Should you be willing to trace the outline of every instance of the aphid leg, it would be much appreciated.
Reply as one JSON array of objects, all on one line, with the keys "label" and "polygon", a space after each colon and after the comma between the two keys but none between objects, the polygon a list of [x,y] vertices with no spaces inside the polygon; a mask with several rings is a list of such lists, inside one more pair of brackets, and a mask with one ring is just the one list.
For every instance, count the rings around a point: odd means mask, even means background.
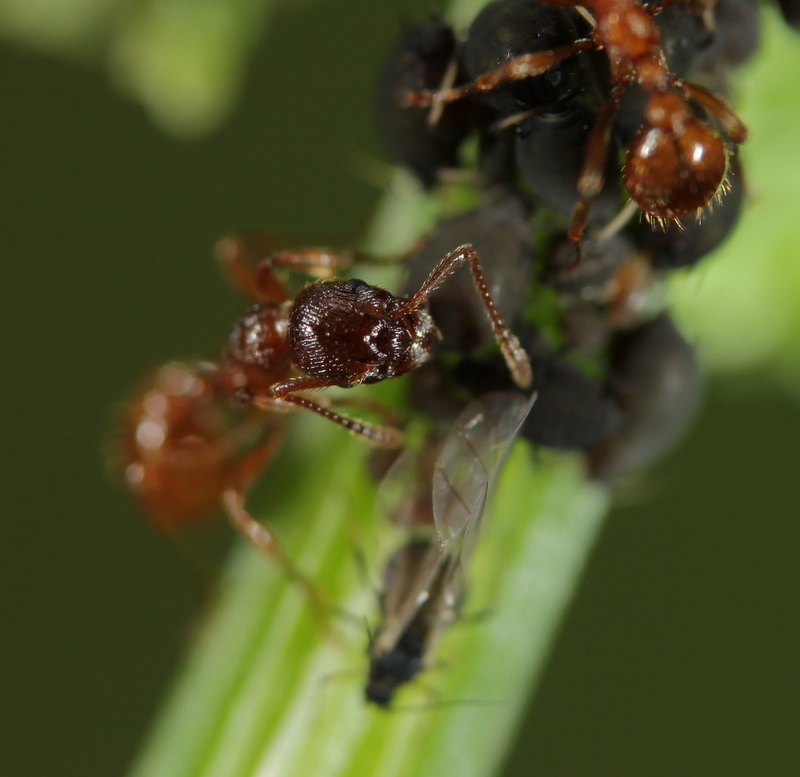
[{"label": "aphid leg", "polygon": [[608,158],[611,128],[616,113],[627,83],[615,85],[597,118],[588,139],[582,168],[579,176],[577,189],[578,199],[574,207],[567,235],[575,247],[575,266],[580,263],[582,253],[580,244],[588,219],[591,208],[591,200],[600,193],[605,182],[605,169]]},{"label": "aphid leg", "polygon": [[528,387],[532,381],[532,371],[528,356],[517,339],[504,323],[490,294],[478,255],[469,244],[458,248],[444,257],[434,269],[420,289],[409,301],[406,310],[413,310],[421,306],[427,298],[432,293],[464,262],[468,261],[478,295],[491,324],[502,353],[515,383],[522,388]]},{"label": "aphid leg", "polygon": [[251,402],[256,406],[266,409],[288,404],[309,410],[343,427],[352,433],[379,447],[390,448],[400,447],[404,441],[405,435],[401,430],[388,426],[375,425],[365,421],[344,416],[296,392],[307,391],[329,387],[333,384],[323,378],[297,378],[278,384],[271,389],[272,396],[254,396]]},{"label": "aphid leg", "polygon": [[407,96],[407,104],[411,106],[428,107],[459,100],[471,94],[493,90],[505,83],[515,81],[542,74],[574,54],[593,48],[595,44],[593,40],[586,38],[553,50],[524,54],[507,61],[498,68],[484,73],[473,81],[459,86],[440,90],[410,91]]},{"label": "aphid leg", "polygon": [[748,133],[747,128],[730,105],[722,98],[713,94],[701,86],[680,79],[674,78],[670,82],[690,100],[697,103],[709,112],[720,124],[727,135],[734,144],[741,144],[747,139]]},{"label": "aphid leg", "polygon": [[276,250],[269,237],[259,233],[227,236],[217,242],[216,255],[224,271],[244,294],[256,301],[278,303],[286,301],[289,297],[283,285],[273,274],[273,268],[277,267],[303,273],[319,278],[328,278],[338,269],[348,267],[357,260],[356,253],[350,251],[334,252],[324,248],[311,248],[291,250]]}]

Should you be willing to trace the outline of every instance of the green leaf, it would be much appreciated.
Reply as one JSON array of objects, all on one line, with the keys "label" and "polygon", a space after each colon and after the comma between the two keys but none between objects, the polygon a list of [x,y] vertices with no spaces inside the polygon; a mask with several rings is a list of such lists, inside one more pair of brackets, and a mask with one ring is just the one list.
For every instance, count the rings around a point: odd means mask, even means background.
[{"label": "green leaf", "polygon": [[740,223],[729,241],[712,257],[695,270],[675,274],[670,283],[671,297],[682,328],[697,339],[701,354],[710,369],[725,372],[759,370],[759,376],[778,381],[800,396],[800,263],[797,259],[800,231],[797,208],[800,201],[800,158],[797,129],[800,124],[800,41],[778,17],[776,10],[764,7],[762,15],[764,22],[762,50],[737,80],[737,105],[750,130],[750,137],[741,149],[749,196]]}]

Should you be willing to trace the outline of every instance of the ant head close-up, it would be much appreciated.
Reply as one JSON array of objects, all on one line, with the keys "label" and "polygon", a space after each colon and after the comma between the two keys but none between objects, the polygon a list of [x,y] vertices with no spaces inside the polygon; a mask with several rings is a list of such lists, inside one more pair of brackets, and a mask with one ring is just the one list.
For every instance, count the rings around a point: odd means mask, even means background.
[{"label": "ant head close-up", "polygon": [[292,360],[298,368],[309,375],[316,376],[343,387],[350,387],[362,383],[374,383],[384,379],[404,375],[430,359],[434,345],[442,337],[422,301],[412,302],[356,278],[343,281],[324,281],[307,286],[299,293],[289,315],[288,342]]}]

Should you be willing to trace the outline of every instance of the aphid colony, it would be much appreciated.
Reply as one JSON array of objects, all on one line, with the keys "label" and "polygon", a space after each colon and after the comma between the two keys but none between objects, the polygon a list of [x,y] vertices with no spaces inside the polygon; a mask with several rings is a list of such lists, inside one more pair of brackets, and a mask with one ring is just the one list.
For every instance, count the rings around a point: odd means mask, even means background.
[{"label": "aphid colony", "polygon": [[[145,382],[122,414],[114,462],[157,530],[170,533],[222,510],[249,540],[313,593],[315,587],[295,569],[267,528],[245,509],[245,491],[279,450],[288,410],[305,409],[346,429],[395,458],[382,472],[385,513],[399,540],[389,551],[381,604],[383,622],[372,637],[366,699],[383,706],[429,662],[438,634],[457,614],[464,588],[464,570],[481,523],[485,498],[504,453],[518,432],[535,445],[583,452],[589,476],[612,482],[662,455],[687,426],[697,402],[700,382],[694,350],[673,325],[658,294],[665,272],[695,264],[725,240],[737,221],[745,190],[737,149],[747,130],[725,99],[731,71],[752,55],[758,41],[756,0],[667,0],[651,3],[634,0],[496,0],[482,10],[462,38],[438,17],[408,31],[389,57],[378,86],[378,125],[387,152],[429,188],[449,185],[475,137],[471,208],[440,223],[407,260],[407,281],[399,296],[360,280],[333,278],[364,257],[321,249],[277,251],[253,234],[226,238],[217,247],[222,267],[253,304],[235,322],[229,339],[213,361],[165,364]],[[326,387],[351,388],[409,374],[409,409],[429,418],[429,434],[415,451],[404,450],[404,434],[393,415],[355,391],[352,400],[329,399]],[[293,295],[285,283],[289,271],[316,279]],[[797,24],[796,3],[780,5],[790,22]],[[378,423],[358,417],[364,412],[377,413]]]}]

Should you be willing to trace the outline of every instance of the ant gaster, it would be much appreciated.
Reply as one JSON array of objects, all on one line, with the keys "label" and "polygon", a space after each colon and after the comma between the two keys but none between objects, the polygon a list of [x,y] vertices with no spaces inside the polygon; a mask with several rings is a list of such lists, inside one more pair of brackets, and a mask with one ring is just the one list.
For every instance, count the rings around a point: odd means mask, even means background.
[{"label": "ant gaster", "polygon": [[222,369],[210,362],[171,362],[158,368],[124,409],[112,451],[110,465],[120,472],[130,493],[146,514],[153,528],[169,540],[175,540],[182,530],[204,524],[222,509],[236,529],[261,552],[273,558],[290,580],[299,584],[309,593],[312,603],[321,609],[321,595],[283,553],[271,532],[252,517],[245,507],[245,493],[255,479],[271,461],[282,441],[286,417],[277,413],[264,414],[232,405]]},{"label": "ant gaster", "polygon": [[[353,257],[312,250],[263,254],[249,237],[225,238],[218,247],[219,257],[239,286],[259,302],[238,319],[222,360],[232,394],[262,409],[306,408],[338,424],[378,446],[393,447],[402,444],[402,432],[390,426],[379,426],[344,416],[302,393],[334,386],[348,388],[404,375],[428,361],[441,335],[427,309],[427,299],[461,264],[468,263],[477,292],[516,385],[526,388],[533,378],[527,355],[502,320],[491,297],[477,253],[467,244],[445,255],[413,297],[399,297],[357,279],[316,281],[302,289],[293,301],[272,273],[274,267],[297,269],[346,267]],[[246,256],[260,256],[254,265],[247,265]],[[299,371],[306,376],[292,376]]]},{"label": "ant gaster", "polygon": [[[508,60],[496,69],[482,74],[470,83],[438,91],[409,92],[408,105],[427,106],[445,104],[473,93],[490,91],[504,84],[544,73],[567,58],[594,48],[606,50],[613,86],[588,138],[583,166],[578,182],[578,196],[568,233],[580,258],[580,241],[587,222],[592,199],[602,191],[612,124],[623,94],[630,84],[638,84],[647,95],[642,125],[628,147],[623,172],[624,183],[633,201],[646,215],[657,221],[676,220],[704,208],[724,187],[729,151],[716,129],[692,113],[691,103],[696,103],[714,117],[734,145],[743,143],[748,131],[731,107],[722,99],[703,88],[674,76],[668,69],[653,16],[677,0],[662,0],[648,9],[637,0],[542,0],[545,4],[587,8],[596,22],[591,36],[551,50],[523,54]],[[708,10],[709,2],[704,1],[699,10]]]}]

